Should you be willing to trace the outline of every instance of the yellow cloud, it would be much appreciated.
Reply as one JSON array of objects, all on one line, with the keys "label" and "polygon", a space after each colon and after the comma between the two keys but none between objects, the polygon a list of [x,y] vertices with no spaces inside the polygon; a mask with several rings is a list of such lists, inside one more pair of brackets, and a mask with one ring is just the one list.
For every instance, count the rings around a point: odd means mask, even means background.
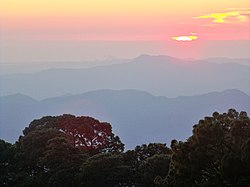
[{"label": "yellow cloud", "polygon": [[198,37],[194,35],[189,35],[191,36],[173,36],[172,39],[178,41],[192,41],[198,39]]},{"label": "yellow cloud", "polygon": [[236,19],[238,21],[242,22],[246,22],[248,20],[248,16],[250,13],[250,11],[248,10],[240,11],[235,11],[220,13],[214,13],[198,16],[194,18],[205,19],[213,19],[213,22],[216,23],[226,23],[231,22],[230,19]]}]

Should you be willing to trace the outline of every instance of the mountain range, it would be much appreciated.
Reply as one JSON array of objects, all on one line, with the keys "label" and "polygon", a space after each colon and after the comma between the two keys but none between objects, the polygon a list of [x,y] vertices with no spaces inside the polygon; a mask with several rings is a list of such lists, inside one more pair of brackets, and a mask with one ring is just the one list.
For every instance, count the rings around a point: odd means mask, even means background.
[{"label": "mountain range", "polygon": [[[16,74],[0,75],[0,94],[1,96],[19,93],[30,96],[39,100],[52,97],[70,94],[78,94],[93,90],[108,89],[116,90],[131,89],[142,90],[153,94],[159,96],[175,97],[183,95],[189,96],[208,93],[215,91],[222,91],[228,89],[238,89],[250,95],[250,66],[233,63],[216,63],[199,60],[183,60],[166,56],[156,56],[142,55],[125,63],[116,62],[117,64],[101,66],[84,69],[50,69],[34,73],[22,74]],[[209,59],[217,62],[218,59]],[[221,62],[224,59],[219,59]]]},{"label": "mountain range", "polygon": [[111,123],[114,133],[120,137],[125,144],[127,149],[144,143],[155,142],[165,142],[169,145],[171,139],[184,140],[190,136],[192,132],[192,126],[206,116],[211,116],[214,111],[225,112],[230,108],[234,108],[240,111],[250,112],[250,96],[241,91],[235,89],[231,89],[220,92],[212,92],[207,94],[192,96],[182,96],[174,98],[168,98],[164,96],[155,96],[143,91],[133,90],[98,90],[75,95],[68,95],[46,99],[38,101],[28,96],[21,94],[17,94],[0,97],[0,138],[13,143],[22,134],[22,130],[34,119],[40,119],[42,116],[51,115],[72,114],[80,116],[91,116],[101,121],[105,121]]}]

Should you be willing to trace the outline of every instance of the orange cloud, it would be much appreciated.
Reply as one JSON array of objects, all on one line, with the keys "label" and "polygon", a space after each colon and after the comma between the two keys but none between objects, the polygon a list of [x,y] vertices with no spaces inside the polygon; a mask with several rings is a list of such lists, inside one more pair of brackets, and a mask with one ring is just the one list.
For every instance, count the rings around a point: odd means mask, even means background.
[{"label": "orange cloud", "polygon": [[242,10],[238,11],[234,11],[221,13],[214,13],[198,16],[194,18],[205,19],[213,19],[213,22],[216,23],[227,23],[232,22],[231,19],[233,19],[240,22],[247,22],[248,18],[248,15],[250,15],[250,10]]}]

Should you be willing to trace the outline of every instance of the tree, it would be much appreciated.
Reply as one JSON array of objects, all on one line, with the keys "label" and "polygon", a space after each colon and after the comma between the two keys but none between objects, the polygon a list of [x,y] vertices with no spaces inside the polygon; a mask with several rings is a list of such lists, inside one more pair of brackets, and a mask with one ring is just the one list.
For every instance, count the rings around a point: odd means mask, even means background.
[{"label": "tree", "polygon": [[46,128],[50,128],[55,129],[66,135],[71,142],[74,147],[77,147],[97,153],[98,152],[122,152],[124,149],[124,144],[120,141],[119,137],[114,135],[112,132],[112,128],[110,124],[104,122],[100,122],[94,118],[81,116],[82,117],[76,117],[72,115],[64,115],[55,117],[48,116],[43,118],[39,120],[35,120],[28,126],[30,127],[24,129],[24,135],[28,134],[31,131],[35,129]]},{"label": "tree", "polygon": [[84,162],[89,156],[88,152],[85,151],[72,146],[65,137],[55,137],[47,142],[47,144],[42,158],[39,163],[43,163],[46,167],[48,169],[52,170],[56,170],[66,168],[76,168]]},{"label": "tree", "polygon": [[155,186],[155,182],[154,181],[156,177],[163,177],[167,175],[168,173],[169,166],[171,159],[171,155],[167,154],[156,154],[152,156],[141,162],[138,169],[138,175],[140,179],[140,181],[139,183],[143,186],[149,186],[147,187],[153,186],[151,187]]},{"label": "tree", "polygon": [[235,109],[231,109],[226,113],[220,114],[217,112],[213,113],[213,117],[205,117],[204,120],[200,120],[198,124],[194,125],[193,134],[186,142],[179,142],[175,140],[172,141],[171,146],[173,153],[172,159],[170,165],[169,172],[166,178],[162,181],[158,180],[158,184],[165,184],[165,186],[242,186],[249,186],[250,182],[249,146],[250,138],[250,120],[245,111],[238,113]]},{"label": "tree", "polygon": [[128,166],[124,164],[123,158],[121,154],[104,153],[100,153],[100,154],[95,155],[86,160],[86,161],[82,166],[81,171],[81,186],[101,187],[102,186],[127,186],[127,184],[132,174],[131,168]]},{"label": "tree", "polygon": [[136,146],[134,150],[129,150],[125,153],[123,155],[125,164],[131,167],[131,168],[133,172],[133,176],[131,176],[130,182],[131,186],[149,186],[153,185],[155,177],[159,175],[160,176],[164,176],[168,171],[168,166],[171,156],[172,152],[171,151],[166,145],[167,144],[157,143],[150,143],[148,144],[144,144],[140,146]]},{"label": "tree", "polygon": [[[172,154],[171,148],[170,150],[166,145],[167,144],[159,143],[150,143],[147,145],[148,144],[144,144],[140,146],[136,146],[134,150],[130,150],[126,152],[125,157],[125,158],[128,162],[132,162],[129,164],[133,164],[138,166],[138,163],[147,159],[148,158],[153,156],[157,154]],[[135,163],[132,163],[133,162]]]},{"label": "tree", "polygon": [[12,173],[14,169],[13,167],[14,163],[13,163],[15,152],[15,146],[0,139],[0,182],[1,186],[11,186],[13,183],[13,175]]},{"label": "tree", "polygon": [[[34,120],[23,132],[24,135],[20,137],[18,142],[16,144],[17,150],[16,159],[17,157],[16,169],[19,174],[16,179],[16,183],[23,184],[27,186],[79,186],[71,180],[78,177],[80,166],[91,156],[100,153],[111,152],[120,153],[124,147],[119,138],[112,133],[111,125],[107,123],[102,123],[90,117],[77,117],[70,115],[64,115],[62,116],[52,117],[50,116],[44,117],[38,120]],[[38,180],[42,182],[38,184]]]}]

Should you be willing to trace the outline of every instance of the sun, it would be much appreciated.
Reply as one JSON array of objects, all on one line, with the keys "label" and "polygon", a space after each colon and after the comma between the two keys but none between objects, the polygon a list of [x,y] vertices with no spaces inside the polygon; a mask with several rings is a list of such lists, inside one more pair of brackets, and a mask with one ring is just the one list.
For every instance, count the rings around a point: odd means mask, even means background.
[{"label": "sun", "polygon": [[198,39],[198,35],[197,37],[196,33],[192,33],[191,31],[190,35],[177,36],[173,36],[172,39],[176,41],[183,42],[188,42],[193,41]]}]

